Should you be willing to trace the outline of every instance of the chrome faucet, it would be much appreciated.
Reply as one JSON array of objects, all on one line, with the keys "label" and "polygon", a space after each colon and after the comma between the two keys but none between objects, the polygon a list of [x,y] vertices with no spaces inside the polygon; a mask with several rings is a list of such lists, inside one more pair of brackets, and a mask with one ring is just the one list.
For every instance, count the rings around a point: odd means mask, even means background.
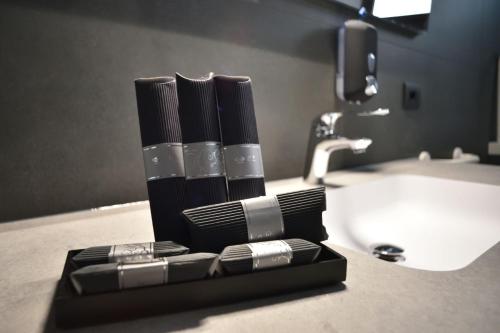
[{"label": "chrome faucet", "polygon": [[337,120],[342,117],[342,113],[338,112],[332,112],[330,113],[326,113],[321,116],[313,128],[316,137],[321,140],[314,148],[314,151],[312,159],[305,181],[312,184],[322,184],[325,176],[328,170],[328,166],[331,154],[335,151],[347,149],[351,149],[355,154],[364,153],[368,147],[372,142],[372,140],[367,138],[353,139],[349,139],[336,134],[335,127]]}]

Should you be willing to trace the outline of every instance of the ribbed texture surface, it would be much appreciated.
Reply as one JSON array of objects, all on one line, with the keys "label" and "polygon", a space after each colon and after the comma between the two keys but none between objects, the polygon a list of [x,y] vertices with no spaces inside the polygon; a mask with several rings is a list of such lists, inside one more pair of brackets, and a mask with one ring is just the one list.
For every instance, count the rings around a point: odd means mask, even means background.
[{"label": "ribbed texture surface", "polygon": [[308,264],[314,262],[319,255],[321,250],[321,246],[305,240],[301,239],[289,239],[284,241],[291,247],[293,252],[293,256],[291,261],[291,265],[299,265]]},{"label": "ribbed texture surface", "polygon": [[[215,84],[213,78],[193,79],[189,79],[177,74],[177,90],[179,102],[179,115],[182,132],[183,143],[190,143],[210,141],[220,142],[220,132],[215,91]],[[227,200],[226,177],[212,177],[210,178],[192,179],[186,181],[185,208],[191,208],[224,202]]]},{"label": "ribbed texture surface", "polygon": [[156,241],[160,241],[171,240],[184,245],[189,246],[189,233],[188,228],[181,215],[182,210],[185,208],[184,201],[186,189],[186,182],[185,178],[177,177],[148,181],[147,185],[154,233]]},{"label": "ribbed texture surface", "polygon": [[169,269],[168,284],[202,279],[212,275],[218,262],[218,255],[211,253],[193,253],[193,254],[171,257],[168,258],[168,265]]},{"label": "ribbed texture surface", "polygon": [[174,256],[185,254],[189,253],[189,249],[186,247],[171,241],[164,241],[162,242],[154,242],[153,244],[153,248],[155,257]]},{"label": "ribbed texture surface", "polygon": [[186,191],[184,203],[186,208],[191,208],[226,202],[227,201],[226,188],[226,182],[225,177],[212,177],[210,178],[191,179],[186,181],[185,187]]},{"label": "ribbed texture surface", "polygon": [[[202,279],[212,274],[217,263],[218,255],[210,253],[197,253],[168,257],[168,284]],[[87,294],[119,290],[118,271],[118,263],[110,263],[105,264],[93,265],[78,269],[71,274],[73,285],[79,285],[75,289],[80,289]],[[136,279],[140,278],[140,274],[134,274]],[[143,266],[146,267],[148,264],[144,262]],[[133,270],[139,270],[142,268],[138,267]],[[148,280],[148,276],[143,276]]]},{"label": "ribbed texture surface", "polygon": [[117,268],[118,264],[116,263],[109,263],[105,264],[91,265],[79,269],[70,274],[73,285],[77,291],[86,294],[98,293],[103,292],[119,290],[119,284]]},{"label": "ribbed texture surface", "polygon": [[253,263],[252,252],[249,247],[245,243],[240,245],[235,245],[226,247],[222,252],[219,258],[220,265],[225,273],[232,274],[251,272],[253,269]]},{"label": "ribbed texture surface", "polygon": [[245,217],[241,202],[237,201],[186,210],[182,213],[188,222],[191,238],[191,246],[194,251],[203,251],[220,252],[226,245],[237,244],[248,242],[248,235]]},{"label": "ribbed texture surface", "polygon": [[225,146],[246,143],[259,144],[256,120],[254,109],[251,81],[249,77],[223,76],[214,76],[217,94],[217,98],[223,143]]},{"label": "ribbed texture surface", "polygon": [[[178,103],[175,79],[171,77],[161,77],[157,78],[135,79],[135,83],[139,120],[143,147],[163,143],[182,143],[182,138],[178,112]],[[184,207],[185,178],[180,177],[148,181],[147,183],[155,240],[159,241],[166,240],[173,240],[182,244],[188,244],[188,235],[187,228],[180,217],[180,213]]]},{"label": "ribbed texture surface", "polygon": [[[102,264],[110,262],[109,254],[111,250],[112,246],[99,246],[97,247],[91,247],[83,250],[73,257],[72,260],[80,267],[89,265]],[[153,243],[154,257],[159,257],[174,256],[188,253],[190,251],[187,247],[180,245],[170,241],[165,241],[163,242],[157,242]]]},{"label": "ribbed texture surface", "polygon": [[247,178],[249,179],[228,180],[228,191],[229,201],[241,200],[265,195],[265,183],[264,178]]},{"label": "ribbed texture surface", "polygon": [[[253,261],[252,252],[247,244],[229,246],[224,249],[220,256],[220,263],[225,272],[230,274],[247,273],[253,271]],[[300,265],[312,263],[318,256],[321,250],[320,246],[302,239],[289,239],[284,240],[290,247],[292,251],[292,256],[291,265]]]},{"label": "ribbed texture surface", "polygon": [[322,223],[322,212],[326,210],[326,198],[324,186],[312,189],[276,195],[278,200],[285,224],[285,238],[302,238],[314,242],[319,242],[329,238]]},{"label": "ribbed texture surface", "polygon": [[[217,99],[220,121],[223,145],[227,146],[241,144],[257,144],[259,143],[257,126],[252,93],[251,81],[249,77],[227,76],[214,76],[217,94]],[[228,197],[231,201],[244,199],[266,195],[265,194],[264,178],[256,178],[252,179],[228,180]]]},{"label": "ribbed texture surface", "polygon": [[326,208],[326,204],[325,187],[318,187],[316,188],[279,194],[276,195],[279,202],[280,208],[284,218],[295,215],[310,212],[324,211]]},{"label": "ribbed texture surface", "polygon": [[176,73],[178,99],[179,103],[179,116],[182,133],[182,143],[189,143],[211,141],[221,142],[217,107],[215,85],[213,78],[195,79],[188,79]]},{"label": "ribbed texture surface", "polygon": [[85,249],[77,254],[72,259],[78,266],[82,266],[98,264],[107,263],[109,260],[109,254],[112,246],[99,246],[97,247],[92,247]]},{"label": "ribbed texture surface", "polygon": [[135,79],[135,83],[138,112],[140,124],[142,144],[146,146],[162,143],[178,143],[182,142],[181,128],[180,128],[178,112],[178,103],[175,78],[171,77],[160,77],[154,78]]},{"label": "ribbed texture surface", "polygon": [[[183,214],[188,222],[191,236],[191,246],[194,251],[204,251],[219,252],[228,245],[239,244],[248,242],[248,235],[247,224],[241,202],[236,201],[221,204],[185,210]],[[284,238],[302,238],[314,242],[319,242],[327,238],[322,222],[322,213],[326,207],[325,187],[320,187],[312,189],[276,195],[282,212],[285,232]]]}]

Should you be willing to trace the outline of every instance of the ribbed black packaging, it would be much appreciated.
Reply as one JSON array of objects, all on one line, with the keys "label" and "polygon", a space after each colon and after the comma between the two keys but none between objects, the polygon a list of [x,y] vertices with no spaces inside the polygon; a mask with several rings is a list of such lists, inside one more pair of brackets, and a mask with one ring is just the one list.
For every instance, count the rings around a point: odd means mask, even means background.
[{"label": "ribbed black packaging", "polygon": [[71,281],[74,287],[79,294],[91,294],[105,292],[116,291],[125,289],[183,282],[203,279],[213,274],[217,265],[218,255],[210,253],[195,253],[168,257],[164,257],[141,262],[117,263],[111,263],[85,266],[72,272],[70,276]]},{"label": "ribbed black packaging", "polygon": [[[185,178],[183,169],[182,152],[182,138],[178,112],[178,104],[175,79],[171,77],[159,77],[155,78],[145,78],[135,80],[135,85],[139,120],[149,199],[154,232],[156,241],[171,240],[181,244],[187,245],[189,239],[187,227],[180,217],[180,213],[184,207]],[[178,151],[177,158],[163,158],[166,154],[172,154],[173,150]],[[155,155],[157,151],[163,151],[162,157]],[[154,172],[150,175],[147,171],[153,168]],[[177,173],[167,169],[178,169]]]},{"label": "ribbed black packaging", "polygon": [[187,254],[190,250],[186,247],[171,241],[159,241],[161,242],[112,245],[90,247],[83,250],[73,257],[72,260],[78,267],[115,262],[125,261],[139,257],[149,256],[153,258],[157,258]]},{"label": "ribbed black packaging", "polygon": [[179,116],[182,133],[182,137],[186,175],[185,207],[190,208],[225,202],[227,199],[226,180],[224,172],[219,123],[216,98],[215,84],[212,76],[196,79],[192,79],[176,74],[178,101],[179,99]]},{"label": "ribbed black packaging", "polygon": [[264,175],[255,114],[251,81],[250,77],[240,76],[226,76],[218,75],[214,77],[216,89],[222,139],[228,186],[228,197],[230,201],[251,198],[265,195]]},{"label": "ribbed black packaging", "polygon": [[[289,266],[309,264],[315,261],[321,250],[320,246],[302,239],[285,239],[287,240],[261,242],[229,246],[224,249],[219,257],[220,265],[225,273],[232,274],[248,273],[256,270],[274,268],[282,266]],[[267,250],[263,259],[273,263],[269,267],[259,268],[256,262],[258,255],[252,249],[252,245],[267,244],[271,243],[271,246],[267,246]],[[289,262],[281,259],[286,258],[279,246],[275,247],[277,251],[275,252],[272,251],[272,243],[282,242],[288,245],[290,252]]]},{"label": "ribbed black packaging", "polygon": [[[247,221],[242,201],[234,201],[220,204],[188,209],[182,213],[188,222],[191,238],[191,251],[199,251],[220,252],[228,245],[241,244],[250,242]],[[273,238],[266,239],[278,239],[301,238],[316,243],[327,239],[328,237],[322,222],[322,213],[326,208],[325,187],[319,187],[311,189],[281,194],[276,195],[282,217],[284,233]]]}]

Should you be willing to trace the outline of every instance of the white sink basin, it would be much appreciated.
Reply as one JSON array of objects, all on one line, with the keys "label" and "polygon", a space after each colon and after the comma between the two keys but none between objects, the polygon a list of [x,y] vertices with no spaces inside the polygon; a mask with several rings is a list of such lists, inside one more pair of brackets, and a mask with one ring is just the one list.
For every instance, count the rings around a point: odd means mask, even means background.
[{"label": "white sink basin", "polygon": [[371,254],[374,245],[391,244],[404,249],[405,260],[396,263],[413,268],[436,271],[446,271],[459,269],[468,265],[500,240],[500,186],[496,186],[412,175],[397,175],[362,184],[336,189],[327,189],[327,210],[324,216],[324,223],[329,235],[330,242],[358,251]]}]

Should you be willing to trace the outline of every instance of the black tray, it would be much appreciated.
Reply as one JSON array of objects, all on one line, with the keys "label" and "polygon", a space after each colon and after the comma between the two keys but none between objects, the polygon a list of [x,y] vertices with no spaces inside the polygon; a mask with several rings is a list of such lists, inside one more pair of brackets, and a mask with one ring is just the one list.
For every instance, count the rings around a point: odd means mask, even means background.
[{"label": "black tray", "polygon": [[208,278],[203,280],[166,285],[147,287],[90,295],[78,295],[69,281],[69,274],[76,269],[70,258],[82,250],[73,250],[68,252],[64,269],[56,290],[54,301],[54,306],[56,325],[62,327],[73,327],[125,320],[148,316],[177,312],[210,306],[215,306],[262,297],[334,284],[345,281],[346,275],[347,262],[344,256],[323,245],[317,262],[309,265],[286,267],[246,274]]}]

